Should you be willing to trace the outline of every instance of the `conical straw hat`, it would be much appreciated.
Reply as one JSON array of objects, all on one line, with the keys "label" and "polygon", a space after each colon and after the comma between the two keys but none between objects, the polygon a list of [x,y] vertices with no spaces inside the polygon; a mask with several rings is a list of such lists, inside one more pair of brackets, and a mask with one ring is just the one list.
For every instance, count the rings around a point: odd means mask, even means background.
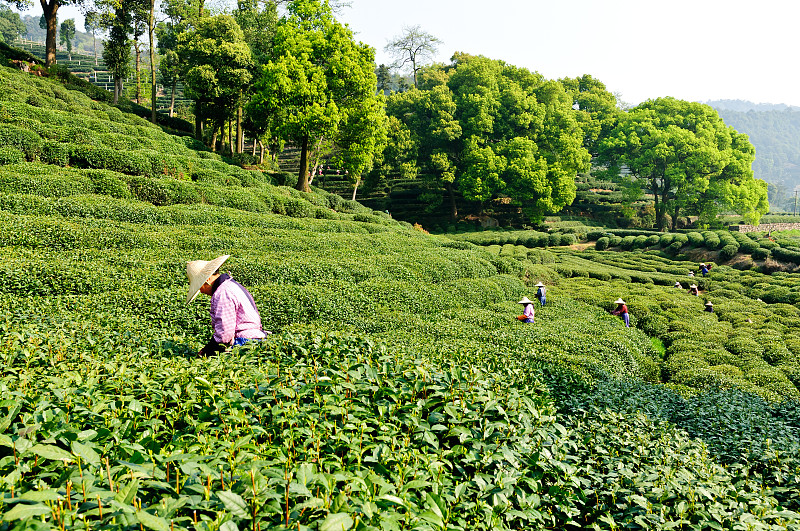
[{"label": "conical straw hat", "polygon": [[620,298],[613,302],[616,304],[626,304],[624,300]]},{"label": "conical straw hat", "polygon": [[525,295],[518,303],[519,304],[530,304],[534,301],[529,300]]},{"label": "conical straw hat", "polygon": [[534,286],[539,287],[543,287],[545,286],[541,281],[539,282]]},{"label": "conical straw hat", "polygon": [[223,255],[210,261],[198,260],[187,262],[187,274],[190,284],[187,296],[187,303],[192,302],[198,294],[200,289],[203,285],[214,273],[231,255]]}]

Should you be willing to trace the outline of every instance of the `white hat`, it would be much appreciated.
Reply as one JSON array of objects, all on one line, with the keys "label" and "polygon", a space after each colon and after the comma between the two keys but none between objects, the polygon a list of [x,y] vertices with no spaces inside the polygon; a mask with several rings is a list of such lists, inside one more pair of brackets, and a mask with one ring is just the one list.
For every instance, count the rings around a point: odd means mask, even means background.
[{"label": "white hat", "polygon": [[615,301],[613,302],[616,304],[626,304],[624,300],[621,298],[619,298]]},{"label": "white hat", "polygon": [[541,281],[539,282],[534,286],[540,287],[544,287],[545,286]]},{"label": "white hat", "polygon": [[710,301],[709,301],[705,303],[705,306],[713,306],[713,303]]},{"label": "white hat", "polygon": [[697,285],[693,284],[691,286],[690,284],[690,289],[695,288],[697,288]]},{"label": "white hat", "polygon": [[520,304],[531,304],[534,302],[530,300],[525,296],[517,303]]},{"label": "white hat", "polygon": [[221,266],[231,255],[223,255],[210,261],[198,260],[187,262],[187,274],[190,284],[187,296],[187,303],[192,302],[198,294],[200,289],[205,283]]},{"label": "white hat", "polygon": [[699,265],[704,266],[705,266],[705,263],[702,263]]},{"label": "white hat", "polygon": [[676,287],[680,287],[681,285],[679,281],[676,281],[674,285]]}]

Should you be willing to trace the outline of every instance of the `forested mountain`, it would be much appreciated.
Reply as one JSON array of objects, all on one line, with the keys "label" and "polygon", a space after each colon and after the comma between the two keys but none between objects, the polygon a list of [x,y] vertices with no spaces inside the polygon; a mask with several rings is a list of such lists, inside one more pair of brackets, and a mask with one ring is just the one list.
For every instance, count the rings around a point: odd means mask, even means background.
[{"label": "forested mountain", "polygon": [[747,134],[756,149],[756,157],[753,166],[755,177],[769,183],[769,202],[773,211],[785,210],[790,211],[794,208],[794,197],[793,190],[800,185],[800,108],[785,105],[759,104],[738,100],[721,100],[707,103],[717,110],[725,122],[740,132]]}]

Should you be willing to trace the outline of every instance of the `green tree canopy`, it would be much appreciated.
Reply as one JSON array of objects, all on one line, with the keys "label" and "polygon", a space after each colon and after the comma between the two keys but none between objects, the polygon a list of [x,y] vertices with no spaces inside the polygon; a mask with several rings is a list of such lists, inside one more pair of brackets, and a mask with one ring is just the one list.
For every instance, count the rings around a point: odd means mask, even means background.
[{"label": "green tree canopy", "polygon": [[197,26],[177,35],[177,53],[183,67],[183,78],[187,96],[195,101],[196,131],[198,138],[202,138],[204,119],[210,119],[214,122],[215,130],[221,126],[224,121],[232,116],[241,100],[243,91],[252,79],[251,69],[252,65],[250,50],[244,39],[244,34],[232,16],[225,15],[199,19]]},{"label": "green tree canopy", "polygon": [[269,122],[269,130],[279,139],[296,143],[301,149],[298,189],[308,192],[308,161],[309,145],[322,139],[333,141],[337,160],[354,179],[359,179],[362,173],[370,167],[375,153],[381,149],[385,130],[382,100],[376,95],[376,78],[374,70],[374,50],[367,45],[355,42],[351,30],[337,21],[327,3],[319,0],[294,0],[287,3],[288,14],[278,22],[273,47],[274,58],[264,66],[247,111],[254,121]]},{"label": "green tree canopy", "polygon": [[683,212],[693,212],[708,216],[713,209],[723,205],[738,209],[750,219],[759,219],[766,202],[766,187],[754,182],[752,168],[755,152],[747,137],[726,126],[715,110],[708,105],[667,98],[646,101],[625,114],[602,146],[603,156],[613,166],[625,165],[654,197],[657,227],[664,228],[667,214],[672,215],[673,228],[677,227],[678,216]]},{"label": "green tree canopy", "polygon": [[12,11],[6,6],[0,5],[0,39],[7,43],[11,43],[19,37],[27,32],[27,28],[25,24],[18,13]]},{"label": "green tree canopy", "polygon": [[65,45],[68,53],[69,58],[71,61],[71,55],[73,43],[76,33],[75,19],[67,19],[61,23],[60,27],[59,40],[60,44]]},{"label": "green tree canopy", "polygon": [[[417,160],[421,173],[435,176],[447,190],[458,189],[465,199],[485,205],[492,199],[505,197],[521,207],[528,218],[536,220],[571,203],[575,196],[575,175],[588,168],[590,157],[583,145],[584,132],[576,118],[571,99],[560,83],[546,80],[538,74],[483,57],[456,53],[452,64],[436,71],[426,71],[420,83],[425,89],[390,96],[387,112],[405,124],[415,141]],[[455,200],[451,192],[451,215],[456,216]]]}]

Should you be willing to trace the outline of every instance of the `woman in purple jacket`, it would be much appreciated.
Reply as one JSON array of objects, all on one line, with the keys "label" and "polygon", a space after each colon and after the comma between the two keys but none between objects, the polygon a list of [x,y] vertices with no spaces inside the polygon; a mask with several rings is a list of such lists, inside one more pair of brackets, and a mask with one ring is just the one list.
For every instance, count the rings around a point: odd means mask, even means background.
[{"label": "woman in purple jacket", "polygon": [[262,330],[261,318],[252,296],[246,288],[231,278],[230,274],[220,274],[219,268],[231,255],[223,255],[210,261],[196,260],[187,263],[187,276],[190,282],[187,303],[192,302],[199,292],[211,296],[210,313],[214,332],[210,341],[197,354],[204,356],[218,353],[231,346],[239,346],[250,340],[261,340],[269,333]]}]

